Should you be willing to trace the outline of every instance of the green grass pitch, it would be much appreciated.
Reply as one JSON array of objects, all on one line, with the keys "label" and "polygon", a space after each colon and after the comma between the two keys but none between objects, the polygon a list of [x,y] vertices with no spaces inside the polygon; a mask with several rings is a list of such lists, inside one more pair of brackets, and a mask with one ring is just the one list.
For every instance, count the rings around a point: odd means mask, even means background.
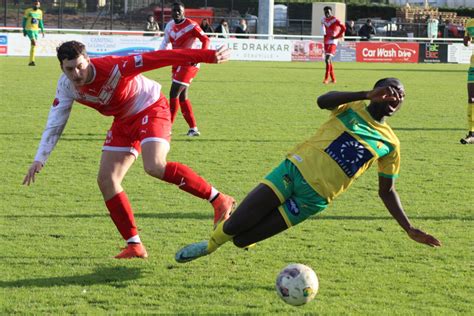
[{"label": "green grass pitch", "polygon": [[[397,188],[407,213],[414,224],[441,239],[443,247],[434,249],[411,241],[391,217],[377,196],[377,172],[374,166],[323,213],[284,233],[260,243],[248,252],[227,244],[211,256],[186,264],[175,264],[174,252],[185,244],[207,238],[212,226],[212,207],[207,203],[146,175],[139,159],[126,177],[124,185],[134,208],[141,237],[150,254],[149,260],[113,260],[123,242],[109,217],[96,184],[96,177],[103,140],[112,120],[76,103],[62,138],[34,185],[25,188],[21,183],[35,153],[54,95],[60,71],[56,58],[38,58],[36,67],[27,67],[27,58],[1,57],[0,62],[0,149],[1,153],[0,200],[0,314],[143,314],[147,313],[180,314],[348,314],[372,315],[471,314],[474,308],[472,299],[474,274],[473,212],[474,146],[461,146],[458,140],[466,134],[466,65],[371,64],[335,63],[338,84],[322,85],[324,63],[231,62],[220,65],[204,65],[189,91],[202,137],[191,139],[186,137],[187,126],[180,114],[174,127],[170,161],[179,161],[192,167],[220,190],[241,199],[274,167],[281,161],[288,150],[311,135],[329,114],[315,106],[317,96],[330,90],[368,90],[378,78],[392,76],[400,78],[405,85],[407,97],[401,111],[389,121],[402,143],[402,166]],[[320,289],[315,301],[298,308],[284,304],[275,294],[274,283],[278,271],[292,261],[307,264],[315,270],[320,279]],[[147,72],[148,77],[161,82],[167,95],[170,85],[170,68]]]}]

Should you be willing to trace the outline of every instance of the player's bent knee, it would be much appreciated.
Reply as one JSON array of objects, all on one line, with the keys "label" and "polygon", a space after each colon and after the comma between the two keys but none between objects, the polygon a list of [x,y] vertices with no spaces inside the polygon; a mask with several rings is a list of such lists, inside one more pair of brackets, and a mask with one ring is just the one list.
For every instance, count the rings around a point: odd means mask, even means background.
[{"label": "player's bent knee", "polygon": [[233,239],[233,242],[236,247],[241,248],[245,248],[249,245],[253,243],[251,242],[250,242],[244,238],[240,238],[237,236],[236,235]]},{"label": "player's bent knee", "polygon": [[165,171],[166,166],[166,162],[157,162],[157,163],[146,165],[144,165],[144,169],[146,173],[154,177],[161,179],[163,179]]},{"label": "player's bent knee", "polygon": [[106,190],[114,185],[114,182],[111,176],[107,175],[103,175],[99,174],[97,178],[97,183],[99,187],[102,192],[106,191]]}]

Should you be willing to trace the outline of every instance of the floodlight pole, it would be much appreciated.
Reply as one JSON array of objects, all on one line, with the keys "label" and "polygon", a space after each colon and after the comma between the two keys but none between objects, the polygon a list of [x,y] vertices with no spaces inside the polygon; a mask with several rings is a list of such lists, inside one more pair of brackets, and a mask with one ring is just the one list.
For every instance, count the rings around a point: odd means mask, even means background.
[{"label": "floodlight pole", "polygon": [[274,8],[274,0],[259,0],[258,20],[257,31],[258,34],[267,34],[271,36],[273,35]]}]

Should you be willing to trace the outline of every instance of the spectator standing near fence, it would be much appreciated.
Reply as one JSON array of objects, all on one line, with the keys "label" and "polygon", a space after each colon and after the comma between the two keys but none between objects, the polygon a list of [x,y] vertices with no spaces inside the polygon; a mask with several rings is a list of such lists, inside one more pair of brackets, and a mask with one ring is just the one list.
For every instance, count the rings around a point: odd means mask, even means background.
[{"label": "spectator standing near fence", "polygon": [[[241,19],[239,22],[239,24],[235,29],[235,33],[238,34],[248,34],[248,28],[247,23],[245,19]],[[235,36],[238,38],[245,38],[245,36]]]},{"label": "spectator standing near fence", "polygon": [[432,41],[438,37],[438,31],[439,21],[431,16],[429,16],[427,20],[427,35],[431,40]]},{"label": "spectator standing near fence", "polygon": [[[474,54],[472,52],[470,62],[470,67],[468,71],[468,82],[467,86],[468,92],[468,104],[467,108],[468,128],[468,134],[463,138],[459,141],[463,144],[474,144]],[[471,43],[472,39],[474,36],[474,19],[471,19],[466,22],[465,28],[464,45],[468,47]]]},{"label": "spectator standing near fence", "polygon": [[371,19],[367,19],[366,23],[361,27],[358,33],[358,35],[362,37],[361,41],[362,40],[366,40],[366,41],[371,39],[372,35],[375,35],[376,33],[374,26],[373,27]]},{"label": "spectator standing near fence", "polygon": [[325,76],[323,82],[326,85],[329,81],[329,75],[331,78],[331,82],[336,84],[336,79],[333,65],[332,61],[332,57],[335,55],[338,42],[339,39],[343,37],[346,29],[345,25],[338,19],[332,15],[332,8],[327,5],[324,9],[324,16],[321,21],[322,29],[322,33],[324,36],[324,41],[325,61],[326,67]]},{"label": "spectator standing near fence", "polygon": [[[200,135],[194,114],[191,102],[188,97],[188,88],[200,69],[200,64],[190,63],[186,65],[174,65],[172,68],[172,85],[170,91],[170,100],[171,122],[174,123],[178,110],[181,106],[181,111],[189,127],[187,135],[192,137]],[[170,43],[172,49],[192,48],[196,48],[197,41],[201,41],[201,49],[206,49],[210,46],[210,41],[198,24],[190,19],[184,17],[184,5],[180,2],[176,2],[172,4],[172,20],[166,25],[164,38],[160,46],[160,50],[169,48]]]},{"label": "spectator standing near fence", "polygon": [[35,57],[37,42],[40,29],[42,34],[44,38],[44,34],[43,13],[40,7],[40,1],[32,1],[32,7],[25,10],[23,19],[22,23],[23,31],[23,35],[28,37],[30,40],[30,45],[29,66],[35,66]]},{"label": "spectator standing near fence", "polygon": [[214,33],[214,29],[213,28],[210,24],[208,19],[207,18],[203,18],[205,19],[202,19],[200,26],[202,30],[206,33]]},{"label": "spectator standing near fence", "polygon": [[160,30],[158,23],[155,20],[153,15],[148,15],[147,18],[147,22],[146,22],[144,30],[147,32],[155,32],[153,33],[144,33],[145,36],[155,36]]},{"label": "spectator standing near fence", "polygon": [[355,29],[355,24],[353,20],[350,20],[346,22],[346,27],[345,36],[357,36],[357,33]]},{"label": "spectator standing near fence", "polygon": [[227,20],[223,19],[219,22],[221,23],[216,27],[215,31],[216,33],[220,33],[219,37],[226,38],[230,37],[229,36],[228,34],[230,33],[228,24]]}]

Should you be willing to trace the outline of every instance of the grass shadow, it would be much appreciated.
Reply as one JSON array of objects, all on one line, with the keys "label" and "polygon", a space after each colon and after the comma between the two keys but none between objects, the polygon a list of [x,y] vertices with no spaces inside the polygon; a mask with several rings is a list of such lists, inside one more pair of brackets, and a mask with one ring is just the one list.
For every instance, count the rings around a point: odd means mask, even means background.
[{"label": "grass shadow", "polygon": [[139,268],[119,267],[112,267],[108,268],[99,268],[90,274],[58,277],[37,278],[33,278],[10,281],[0,281],[0,288],[34,287],[47,287],[68,286],[72,285],[89,286],[99,284],[109,284],[118,287],[126,287],[125,281],[134,280],[141,277],[141,272]]},{"label": "grass shadow", "polygon": [[[142,213],[136,213],[134,217],[139,218],[166,219],[186,219],[207,220],[212,218],[212,214],[203,212],[193,211],[176,211],[178,212]],[[10,219],[21,218],[49,218],[53,219],[60,218],[107,218],[110,216],[104,212],[99,214],[70,214],[60,215],[56,214],[38,215],[30,215],[26,214],[18,215],[2,215],[0,218],[6,218]],[[359,216],[355,215],[354,216],[342,215],[328,215],[322,214],[308,218],[311,220],[345,220],[360,221],[393,220],[392,216],[367,216],[363,215]],[[465,221],[474,221],[474,216],[451,216],[410,216],[410,219],[444,221],[454,220]]]}]

